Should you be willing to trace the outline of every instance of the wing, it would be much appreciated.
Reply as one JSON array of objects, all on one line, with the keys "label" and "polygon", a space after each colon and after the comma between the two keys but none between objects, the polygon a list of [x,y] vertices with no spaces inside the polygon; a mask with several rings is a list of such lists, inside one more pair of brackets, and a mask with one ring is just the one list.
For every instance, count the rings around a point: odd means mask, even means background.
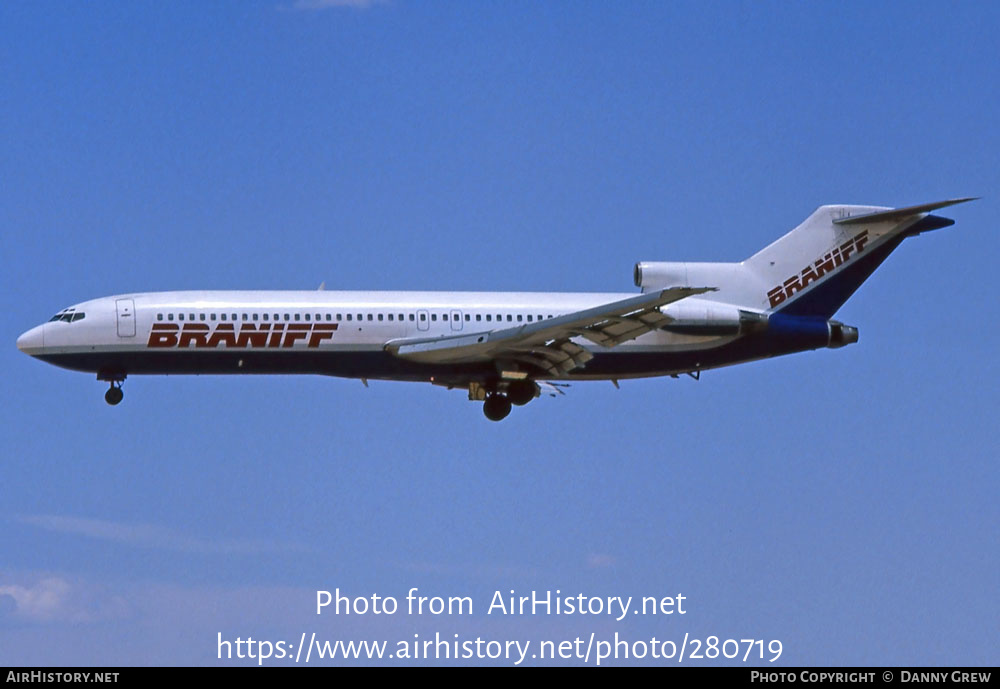
[{"label": "wing", "polygon": [[578,336],[604,347],[612,347],[656,329],[670,321],[658,308],[689,296],[712,291],[716,288],[672,287],[548,319],[511,328],[435,338],[412,338],[389,341],[384,348],[398,357],[424,363],[451,364],[490,361],[519,363],[539,369],[545,374],[557,377],[585,365],[594,355],[571,339]]}]

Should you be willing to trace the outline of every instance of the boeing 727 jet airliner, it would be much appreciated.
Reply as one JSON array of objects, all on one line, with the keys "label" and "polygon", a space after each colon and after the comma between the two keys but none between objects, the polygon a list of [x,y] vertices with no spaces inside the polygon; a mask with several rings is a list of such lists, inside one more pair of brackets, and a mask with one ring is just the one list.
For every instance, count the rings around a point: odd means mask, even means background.
[{"label": "boeing 727 jet airliner", "polygon": [[69,369],[90,372],[110,384],[104,399],[113,406],[123,399],[121,384],[129,374],[319,374],[352,378],[426,382],[467,391],[470,400],[482,401],[485,415],[496,422],[543,393],[558,394],[569,380],[606,380],[687,374],[698,377],[703,370],[824,347],[838,348],[858,341],[858,329],[832,319],[838,309],[904,239],[955,223],[929,212],[973,199],[965,198],[895,209],[852,205],[823,205],[792,231],[740,263],[639,262],[633,270],[639,294],[601,293],[291,292],[215,291],[124,294],[87,301],[62,310],[18,338],[18,348],[33,357]]}]

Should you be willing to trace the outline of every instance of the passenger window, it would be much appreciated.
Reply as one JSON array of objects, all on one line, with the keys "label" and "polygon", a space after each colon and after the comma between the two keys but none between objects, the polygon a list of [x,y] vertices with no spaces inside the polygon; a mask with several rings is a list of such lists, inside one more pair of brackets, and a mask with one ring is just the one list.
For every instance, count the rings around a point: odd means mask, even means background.
[{"label": "passenger window", "polygon": [[420,321],[426,321],[426,314],[422,313],[420,315]]},{"label": "passenger window", "polygon": [[486,314],[486,319],[488,322],[492,322],[492,315],[490,314]]},{"label": "passenger window", "polygon": [[[341,321],[343,318],[342,314],[338,313],[336,317],[337,322],[338,321]],[[349,318],[349,313],[348,316]]]},{"label": "passenger window", "polygon": [[233,313],[232,315],[231,313],[231,320],[236,321],[237,319],[237,314]]},{"label": "passenger window", "polygon": [[410,313],[412,314],[409,314],[409,319],[411,322],[415,320],[414,314]]},{"label": "passenger window", "polygon": [[373,319],[373,314],[369,313],[368,315],[367,313],[367,319],[368,321],[372,321]]},{"label": "passenger window", "polygon": [[507,317],[507,321],[510,322],[514,319],[513,318],[511,314],[508,314]]},{"label": "passenger window", "polygon": [[436,322],[437,320],[437,314],[431,314],[431,320]]},{"label": "passenger window", "polygon": [[394,314],[390,314],[392,313],[388,314],[388,319],[389,321],[393,321],[394,319]]},{"label": "passenger window", "polygon": [[168,315],[167,313],[168,321],[173,321],[174,319],[174,314],[170,313]]},{"label": "passenger window", "polygon": [[178,320],[183,321],[184,319],[184,315],[185,314],[181,313],[179,314],[178,315]]},{"label": "passenger window", "polygon": [[227,314],[223,313],[222,313],[220,317],[222,321],[226,321],[227,319]]},{"label": "passenger window", "polygon": [[476,314],[476,321],[478,322],[482,320],[482,318],[481,314]]},{"label": "passenger window", "polygon": [[201,321],[205,321],[206,319],[206,314],[202,313],[200,313],[199,316]]},{"label": "passenger window", "polygon": [[442,319],[445,321],[448,321],[449,317],[447,313],[446,313],[442,315]]},{"label": "passenger window", "polygon": [[527,315],[527,320],[528,322],[532,322],[532,315],[530,314]]},{"label": "passenger window", "polygon": [[521,314],[517,315],[517,320],[518,322],[522,322],[523,318]]},{"label": "passenger window", "polygon": [[305,319],[306,321],[310,321],[310,314],[306,313],[308,314],[305,314]]},{"label": "passenger window", "polygon": [[378,316],[378,321],[383,321],[383,314],[379,313]]},{"label": "passenger window", "polygon": [[352,319],[352,314],[348,313],[347,316],[347,321],[351,321]]},{"label": "passenger window", "polygon": [[157,316],[157,321],[162,321],[163,319],[163,315],[162,313],[158,313]]},{"label": "passenger window", "polygon": [[211,321],[215,321],[217,319],[217,315],[215,313],[211,313],[210,315],[210,319]]},{"label": "passenger window", "polygon": [[269,314],[265,313],[264,315],[263,313],[263,319],[264,321],[268,321],[269,319]]},{"label": "passenger window", "polygon": [[403,321],[404,319],[404,314],[400,313],[399,315],[398,313],[398,319],[399,321]]},{"label": "passenger window", "polygon": [[290,314],[286,313],[284,315],[284,319],[285,321],[289,321],[290,319]]},{"label": "passenger window", "polygon": [[357,319],[358,321],[362,321],[363,319],[363,315],[359,313],[358,315],[357,313]]}]

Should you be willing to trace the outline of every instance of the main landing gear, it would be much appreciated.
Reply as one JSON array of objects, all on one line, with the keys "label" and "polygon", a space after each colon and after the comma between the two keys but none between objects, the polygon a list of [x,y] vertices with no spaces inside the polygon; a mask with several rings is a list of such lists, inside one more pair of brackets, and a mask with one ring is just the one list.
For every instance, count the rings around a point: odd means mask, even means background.
[{"label": "main landing gear", "polygon": [[533,381],[524,380],[507,383],[505,394],[493,390],[487,394],[484,401],[483,411],[485,416],[492,421],[500,421],[508,416],[513,405],[522,406],[534,399],[539,393],[538,385]]},{"label": "main landing gear", "polygon": [[510,414],[512,405],[511,400],[505,395],[496,393],[492,393],[487,396],[484,402],[483,410],[486,417],[493,421],[500,421]]}]

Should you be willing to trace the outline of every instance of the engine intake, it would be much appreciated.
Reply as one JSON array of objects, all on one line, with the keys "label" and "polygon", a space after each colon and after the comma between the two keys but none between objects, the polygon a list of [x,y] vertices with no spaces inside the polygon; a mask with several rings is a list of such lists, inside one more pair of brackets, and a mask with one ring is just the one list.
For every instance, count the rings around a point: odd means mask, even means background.
[{"label": "engine intake", "polygon": [[642,288],[658,286],[679,286],[688,284],[688,275],[687,264],[683,262],[637,262],[634,267],[633,279],[636,286]]}]

